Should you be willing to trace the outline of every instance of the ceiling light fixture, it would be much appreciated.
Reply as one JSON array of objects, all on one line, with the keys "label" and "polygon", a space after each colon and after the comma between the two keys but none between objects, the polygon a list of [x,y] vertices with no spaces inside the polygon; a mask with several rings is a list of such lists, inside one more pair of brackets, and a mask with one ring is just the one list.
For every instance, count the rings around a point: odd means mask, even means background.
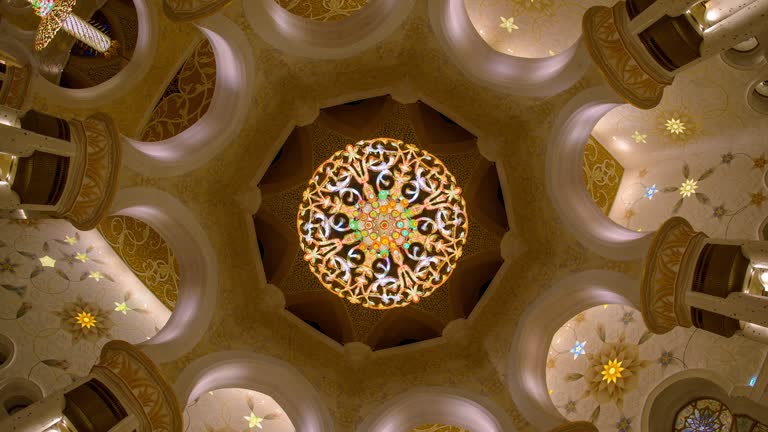
[{"label": "ceiling light fixture", "polygon": [[347,145],[345,149],[336,153],[318,167],[309,182],[298,211],[297,228],[302,250],[311,270],[325,288],[351,302],[375,309],[386,309],[407,305],[429,295],[447,280],[461,255],[468,234],[468,220],[461,188],[443,163],[434,156],[412,145],[388,138],[380,138]]},{"label": "ceiling light fixture", "polygon": [[51,42],[58,32],[62,29],[73,37],[108,57],[114,54],[120,44],[72,12],[77,0],[27,0],[33,7],[37,15],[41,17],[41,21],[36,32],[35,49],[40,52]]}]

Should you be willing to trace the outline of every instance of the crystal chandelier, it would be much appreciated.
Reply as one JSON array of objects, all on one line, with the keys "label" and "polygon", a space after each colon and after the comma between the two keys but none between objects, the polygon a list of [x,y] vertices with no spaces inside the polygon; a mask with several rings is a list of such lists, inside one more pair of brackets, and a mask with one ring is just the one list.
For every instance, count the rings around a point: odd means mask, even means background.
[{"label": "crystal chandelier", "polygon": [[348,145],[318,167],[304,192],[297,219],[297,229],[302,250],[311,270],[325,288],[350,302],[374,309],[386,309],[416,303],[446,282],[462,253],[468,231],[468,221],[462,191],[454,177],[440,160],[415,146],[386,137]]},{"label": "crystal chandelier", "polygon": [[42,18],[36,34],[35,49],[41,52],[53,39],[61,28],[73,37],[108,57],[114,54],[119,45],[117,41],[113,40],[107,35],[72,12],[77,0],[27,0],[33,7],[37,15]]}]

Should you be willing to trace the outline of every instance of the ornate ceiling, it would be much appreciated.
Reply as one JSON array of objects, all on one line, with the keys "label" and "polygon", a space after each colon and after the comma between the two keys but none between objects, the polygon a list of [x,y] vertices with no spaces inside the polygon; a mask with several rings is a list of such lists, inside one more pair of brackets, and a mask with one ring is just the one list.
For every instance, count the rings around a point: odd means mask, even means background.
[{"label": "ornate ceiling", "polygon": [[[502,262],[500,251],[501,238],[508,229],[507,215],[495,165],[481,156],[477,150],[476,137],[445,116],[421,102],[404,105],[382,96],[323,109],[314,123],[294,130],[280,149],[259,184],[263,202],[253,219],[267,282],[279,286],[286,298],[286,309],[339,343],[358,341],[377,349],[439,337],[443,327],[452,320],[467,317],[494,277]],[[469,234],[456,268],[442,287],[404,309],[386,311],[362,308],[360,304],[344,301],[326,290],[310,271],[309,265],[299,247],[299,239],[296,230],[296,215],[312,172],[330,155],[359,140],[375,137],[387,137],[411,143],[437,156],[455,176],[470,215]]]},{"label": "ornate ceiling", "polygon": [[[172,196],[191,213],[210,243],[219,267],[212,323],[192,349],[175,359],[161,362],[160,369],[173,382],[193,363],[219,352],[255,352],[289,364],[315,389],[338,430],[353,430],[389,400],[415,387],[449,387],[484,396],[517,431],[532,431],[531,412],[521,412],[509,387],[510,359],[525,355],[512,349],[512,341],[525,309],[566,276],[592,270],[613,272],[631,280],[639,278],[640,260],[617,261],[596,255],[575,239],[551,205],[545,181],[547,141],[559,110],[576,95],[603,82],[599,73],[591,68],[565,90],[549,97],[518,96],[482,85],[459,68],[434,33],[427,2],[416,2],[405,21],[375,46],[341,58],[320,60],[300,57],[276,48],[259,36],[245,14],[243,3],[234,1],[217,15],[199,22],[214,29],[217,22],[241,35],[255,68],[247,77],[247,107],[243,122],[231,120],[236,131],[216,153],[186,171],[152,172],[129,160],[121,172],[120,189],[151,188]],[[356,307],[328,293],[316,280],[297,251],[295,220],[301,193],[317,164],[348,143],[382,135],[417,144],[438,156],[464,186],[472,224],[465,252],[449,282],[421,302],[398,311],[378,312]],[[165,93],[192,52],[204,52],[200,40],[210,40],[217,65],[215,93],[234,82],[221,64],[215,42],[224,38],[212,30],[177,20],[209,16],[226,2],[204,0],[164,2],[169,18],[156,11],[156,47],[147,62],[152,65],[140,84],[111,98],[74,107],[37,88],[31,98],[33,107],[66,117],[83,116],[97,109],[112,115],[126,139],[151,141],[143,134],[158,117],[153,113],[175,96]],[[496,36],[486,41],[498,51],[540,58],[568,47],[578,36],[576,16],[584,6],[557,7],[544,1],[497,4],[466,1],[474,26]],[[213,82],[204,78],[212,66],[209,51],[198,76],[206,88],[191,87],[215,99],[183,127],[157,128],[160,145],[168,145],[166,138],[202,132],[197,126],[236,119],[237,103],[219,103],[210,93]],[[649,130],[657,126],[657,115],[620,131]],[[597,126],[595,136],[624,165],[618,151]],[[414,322],[427,323],[418,337],[390,330],[414,327]],[[305,3],[281,2],[289,11],[314,18],[328,13],[294,12]],[[461,275],[462,269],[482,271],[489,279]],[[680,76],[685,97],[697,91]],[[449,426],[426,425],[417,430],[451,430]],[[764,121],[745,116],[747,126]],[[239,393],[234,404],[248,406]],[[500,27],[503,16],[512,32]],[[664,149],[684,149],[666,142]],[[624,323],[614,322],[612,329],[623,329]],[[180,267],[181,280],[190,268]],[[354,19],[353,14],[337,23]]]}]

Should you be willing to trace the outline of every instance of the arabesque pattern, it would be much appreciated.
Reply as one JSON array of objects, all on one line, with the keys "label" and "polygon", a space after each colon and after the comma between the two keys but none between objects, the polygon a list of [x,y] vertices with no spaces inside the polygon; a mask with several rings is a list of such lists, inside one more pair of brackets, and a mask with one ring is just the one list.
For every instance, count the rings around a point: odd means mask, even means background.
[{"label": "arabesque pattern", "polygon": [[447,280],[461,255],[468,231],[468,221],[461,189],[443,163],[428,153],[398,140],[379,138],[347,146],[319,166],[310,180],[298,212],[297,227],[302,249],[312,271],[326,288],[353,303],[376,309],[404,306],[430,294]]},{"label": "arabesque pattern", "polygon": [[588,192],[597,206],[607,215],[610,211],[619,188],[624,170],[622,166],[594,137],[590,136],[585,148],[582,166],[582,177]]}]

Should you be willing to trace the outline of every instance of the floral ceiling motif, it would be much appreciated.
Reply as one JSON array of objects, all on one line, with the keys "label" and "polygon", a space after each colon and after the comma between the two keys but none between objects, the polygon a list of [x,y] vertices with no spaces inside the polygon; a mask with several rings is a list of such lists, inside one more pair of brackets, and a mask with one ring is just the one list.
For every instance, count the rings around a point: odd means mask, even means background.
[{"label": "floral ceiling motif", "polygon": [[[547,383],[553,403],[569,421],[584,420],[591,421],[602,431],[630,432],[638,430],[644,397],[663,379],[680,370],[701,367],[716,368],[735,382],[746,384],[757,371],[761,356],[766,352],[766,347],[743,338],[725,339],[713,334],[679,327],[663,335],[653,335],[644,325],[640,312],[629,307],[617,305],[605,305],[592,308],[577,315],[557,331],[552,341],[546,366]],[[755,370],[747,370],[733,362],[734,356],[743,360],[747,356],[755,359]]]},{"label": "floral ceiling motif", "polygon": [[227,388],[216,390],[202,394],[199,398],[188,405],[185,411],[185,415],[188,419],[189,428],[188,432],[241,432],[252,431],[275,432],[294,432],[295,428],[288,417],[274,399],[267,395],[262,393],[245,389]]},{"label": "floral ceiling motif", "polygon": [[305,18],[320,21],[335,21],[343,19],[358,11],[367,4],[369,0],[274,0],[281,6],[293,14]]},{"label": "floral ceiling motif", "polygon": [[177,135],[185,130],[200,119],[207,111],[213,97],[216,83],[216,65],[214,53],[211,44],[205,39],[200,42],[192,53],[169,83],[162,97],[155,107],[141,134],[141,140],[150,142],[161,141]]},{"label": "floral ceiling motif", "polygon": [[521,57],[547,57],[561,52],[571,46],[581,35],[582,17],[587,8],[595,5],[610,6],[615,2],[607,0],[581,0],[570,2],[564,2],[556,0],[466,0],[465,5],[470,18],[481,37],[494,49],[505,54]]},{"label": "floral ceiling motif", "polygon": [[99,231],[107,242],[139,279],[169,310],[173,311],[178,297],[179,277],[179,268],[173,252],[162,237],[152,227],[137,219],[122,215],[106,217],[98,226]]},{"label": "floral ceiling motif", "polygon": [[468,233],[468,222],[461,188],[443,163],[434,156],[412,145],[388,138],[380,138],[348,145],[320,165],[311,178],[298,211],[297,229],[305,259],[313,272],[327,289],[355,304],[376,309],[404,306],[428,296],[448,279],[461,255]]},{"label": "floral ceiling motif", "polygon": [[16,346],[17,358],[9,368],[0,371],[0,381],[7,377],[21,376],[28,377],[48,392],[69,384],[73,378],[86,375],[99,356],[102,346],[111,339],[120,339],[135,343],[146,341],[165,325],[171,313],[141,283],[97,231],[77,231],[64,220],[0,220],[0,317],[3,321],[1,333],[12,339]]}]

